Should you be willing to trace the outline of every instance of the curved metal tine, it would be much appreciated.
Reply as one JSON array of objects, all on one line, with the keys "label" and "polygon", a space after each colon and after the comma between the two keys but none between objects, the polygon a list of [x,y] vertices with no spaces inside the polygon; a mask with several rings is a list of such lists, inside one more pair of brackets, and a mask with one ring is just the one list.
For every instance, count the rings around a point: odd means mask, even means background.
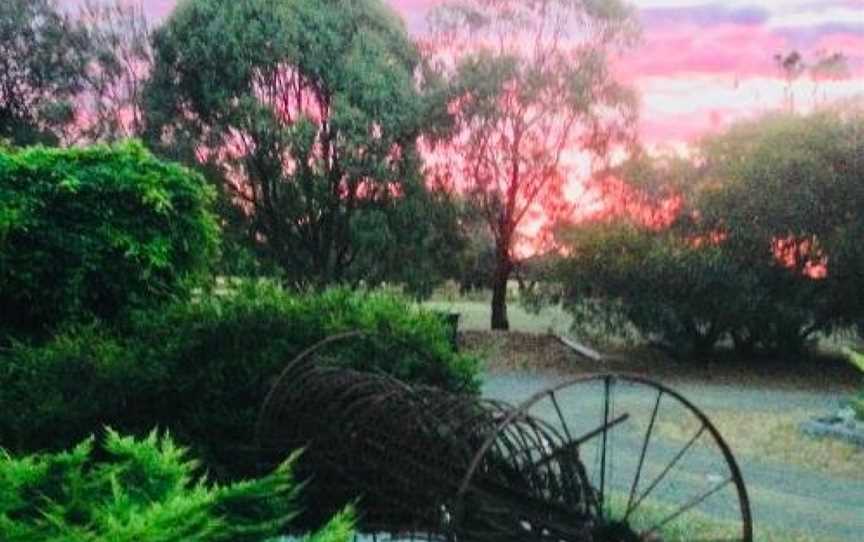
[{"label": "curved metal tine", "polygon": [[675,455],[671,461],[655,479],[651,483],[645,491],[641,493],[639,497],[633,505],[628,507],[625,513],[624,520],[626,521],[630,515],[644,500],[662,480],[699,438],[704,432],[707,427],[703,420],[702,424],[696,433],[679,452]]},{"label": "curved metal tine", "polygon": [[638,463],[637,470],[631,488],[626,509],[629,511],[632,506],[636,491],[638,487],[645,458],[653,430],[660,404],[661,399],[664,393],[662,389],[658,389],[658,393],[651,416],[648,427],[646,431]]},{"label": "curved metal tine", "polygon": [[674,512],[670,514],[647,531],[643,533],[643,537],[657,533],[661,529],[684,513],[699,505],[711,496],[715,494],[734,481],[734,477],[730,477],[718,483],[705,493],[691,499]]}]

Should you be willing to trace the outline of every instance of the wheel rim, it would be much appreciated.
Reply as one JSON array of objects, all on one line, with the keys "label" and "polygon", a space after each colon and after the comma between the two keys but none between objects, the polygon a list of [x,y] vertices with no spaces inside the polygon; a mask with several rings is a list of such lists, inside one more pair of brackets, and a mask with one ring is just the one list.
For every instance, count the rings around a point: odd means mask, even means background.
[{"label": "wheel rim", "polygon": [[[547,453],[553,458],[563,450],[577,450],[595,501],[591,512],[597,516],[588,523],[593,535],[588,538],[576,528],[569,535],[532,525],[538,539],[613,541],[638,540],[667,540],[752,542],[752,523],[748,497],[739,468],[728,446],[713,424],[699,408],[671,388],[643,377],[632,375],[591,375],[566,381],[537,393],[509,413],[477,451],[458,489],[457,509],[469,507],[472,488],[482,476],[484,462],[502,453],[498,440],[515,424],[527,419],[540,420],[558,452]],[[573,523],[584,522],[581,510],[576,510]],[[530,461],[523,461],[523,468],[531,469]]]}]

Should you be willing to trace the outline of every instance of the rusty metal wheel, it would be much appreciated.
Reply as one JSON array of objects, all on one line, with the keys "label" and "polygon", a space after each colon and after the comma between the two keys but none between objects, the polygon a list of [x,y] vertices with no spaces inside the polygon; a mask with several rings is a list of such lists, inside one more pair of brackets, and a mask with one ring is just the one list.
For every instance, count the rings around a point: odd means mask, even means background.
[{"label": "rusty metal wheel", "polygon": [[[739,468],[726,442],[704,413],[677,392],[661,384],[639,376],[617,375],[596,375],[569,380],[532,396],[505,416],[476,453],[460,485],[453,509],[457,512],[452,531],[455,540],[505,540],[500,533],[519,527],[522,540],[614,542],[654,540],[695,542],[702,541],[751,542],[753,536],[749,501]],[[549,506],[537,509],[528,501],[500,499],[507,491],[488,492],[483,487],[483,474],[490,464],[503,462],[514,466],[516,485],[538,474],[548,487],[572,490],[579,494],[569,496],[537,489],[535,497]],[[510,434],[523,435],[525,430],[512,431],[529,420],[543,427],[535,441],[512,447]],[[495,499],[507,512],[496,510]],[[483,503],[484,508],[478,511],[477,503]]]}]

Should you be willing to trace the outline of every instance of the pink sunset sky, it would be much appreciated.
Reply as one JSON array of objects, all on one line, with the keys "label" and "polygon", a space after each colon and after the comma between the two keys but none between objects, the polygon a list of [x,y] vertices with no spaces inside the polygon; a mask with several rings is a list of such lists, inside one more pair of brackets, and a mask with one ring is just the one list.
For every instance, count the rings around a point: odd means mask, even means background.
[{"label": "pink sunset sky", "polygon": [[[797,109],[806,111],[816,103],[864,95],[864,0],[632,0],[643,28],[641,44],[616,62],[616,71],[639,90],[642,99],[640,135],[647,145],[678,148],[702,134],[720,129],[737,119],[783,107],[785,83],[774,61],[774,54],[800,51],[806,63],[813,63],[822,54],[843,53],[848,59],[849,77],[843,80],[816,83],[805,74],[794,83],[793,90]],[[427,12],[441,0],[389,0],[390,4],[402,14],[410,31],[418,35],[424,32]],[[147,0],[143,3],[150,18],[161,19],[171,12],[177,0]],[[71,8],[82,0],[60,0]]]}]

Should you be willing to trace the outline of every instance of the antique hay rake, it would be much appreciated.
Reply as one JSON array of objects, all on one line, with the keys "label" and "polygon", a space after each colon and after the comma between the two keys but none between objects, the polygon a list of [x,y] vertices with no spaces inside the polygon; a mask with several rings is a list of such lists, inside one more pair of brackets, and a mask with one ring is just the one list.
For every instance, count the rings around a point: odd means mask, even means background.
[{"label": "antique hay rake", "polygon": [[318,525],[348,502],[357,501],[361,515],[360,531],[374,538],[392,540],[622,542],[651,540],[724,541],[751,542],[752,526],[748,498],[737,464],[722,437],[701,410],[671,389],[641,377],[609,374],[576,378],[545,388],[517,406],[424,386],[409,385],[386,375],[340,368],[333,360],[346,344],[376,339],[368,334],[352,332],[328,338],[299,355],[281,372],[264,402],[255,433],[265,462],[276,462],[288,450],[304,447],[297,475],[313,481],[304,491],[309,503],[298,524],[303,528]]}]

